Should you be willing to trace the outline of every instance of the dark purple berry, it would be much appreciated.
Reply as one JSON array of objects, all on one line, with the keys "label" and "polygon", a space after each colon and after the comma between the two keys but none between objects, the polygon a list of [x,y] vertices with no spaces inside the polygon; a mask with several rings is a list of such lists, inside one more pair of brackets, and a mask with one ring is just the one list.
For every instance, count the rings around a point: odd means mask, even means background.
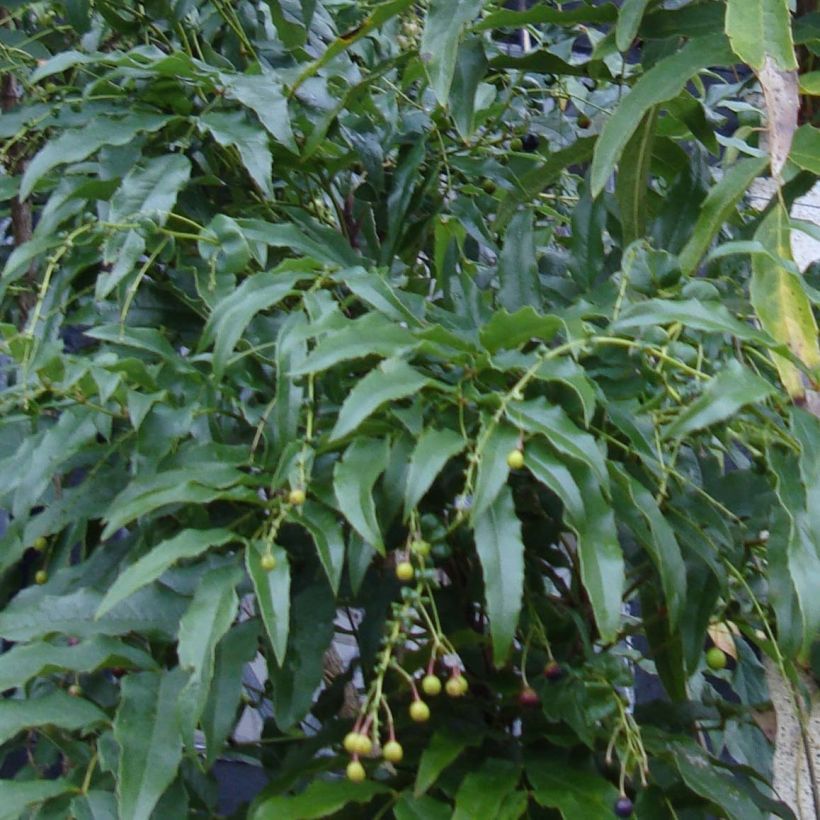
[{"label": "dark purple berry", "polygon": [[531,133],[527,133],[522,139],[522,147],[525,152],[533,152],[537,150],[540,141],[538,135]]},{"label": "dark purple berry", "polygon": [[519,705],[525,708],[531,708],[536,706],[539,704],[540,700],[538,693],[531,687],[528,686],[523,688],[519,694],[518,699]]},{"label": "dark purple berry", "polygon": [[555,661],[551,661],[544,667],[544,676],[550,681],[554,682],[560,680],[563,676],[564,672],[560,664]]},{"label": "dark purple berry", "polygon": [[614,811],[617,816],[623,818],[631,816],[633,812],[633,803],[628,797],[623,796],[618,798],[614,805]]}]

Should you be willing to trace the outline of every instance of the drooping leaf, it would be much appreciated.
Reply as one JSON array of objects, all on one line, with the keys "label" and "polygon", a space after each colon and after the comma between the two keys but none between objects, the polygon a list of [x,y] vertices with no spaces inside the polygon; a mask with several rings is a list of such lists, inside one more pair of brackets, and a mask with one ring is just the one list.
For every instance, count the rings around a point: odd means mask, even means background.
[{"label": "drooping leaf", "polygon": [[648,197],[649,175],[658,109],[653,107],[644,116],[638,128],[625,146],[616,181],[616,194],[619,204],[624,245],[645,235],[648,207],[647,203]]},{"label": "drooping leaf", "polygon": [[430,379],[400,359],[388,359],[357,383],[343,403],[330,436],[332,441],[341,438],[354,430],[377,409],[386,402],[401,399],[416,393],[431,383]]},{"label": "drooping leaf", "polygon": [[474,528],[476,547],[482,568],[486,602],[493,648],[493,660],[497,667],[503,665],[512,645],[521,607],[524,576],[524,547],[521,537],[521,525],[516,515],[511,492],[506,487],[482,513],[474,517]]},{"label": "drooping leaf", "polygon": [[457,128],[462,137],[467,138],[472,134],[476,100],[476,93],[482,80],[487,72],[488,64],[481,39],[474,37],[468,37],[459,45],[452,85],[450,90],[449,105]]},{"label": "drooping leaf", "polygon": [[426,66],[432,88],[440,105],[447,105],[451,85],[455,73],[459,42],[464,26],[475,18],[481,10],[482,4],[481,0],[432,0],[429,6],[419,49]]},{"label": "drooping leaf", "polygon": [[386,441],[380,440],[357,438],[347,449],[343,458],[334,468],[334,489],[339,508],[357,532],[379,552],[384,553],[384,546],[377,518],[372,492],[376,481],[386,467],[389,455],[389,449]]},{"label": "drooping leaf", "polygon": [[654,106],[678,95],[690,78],[708,66],[728,61],[728,43],[721,33],[691,40],[678,52],[660,61],[642,76],[620,103],[612,116],[607,120],[596,145],[592,163],[590,184],[593,197],[597,197],[603,189],[630,138],[640,124],[644,115]]},{"label": "drooping leaf", "polygon": [[404,497],[405,516],[409,515],[430,487],[441,470],[450,458],[461,452],[467,444],[462,436],[449,429],[437,430],[429,427],[421,435],[413,452],[407,476]]},{"label": "drooping leaf", "polygon": [[236,567],[228,565],[211,571],[204,575],[196,590],[190,605],[179,625],[177,653],[180,668],[189,673],[189,678],[180,696],[178,713],[182,734],[187,744],[193,745],[194,733],[207,701],[214,669],[214,657],[217,644],[230,627],[236,615],[239,601],[235,591],[240,575]]},{"label": "drooping leaf", "polygon": [[540,299],[532,219],[532,215],[525,211],[521,211],[513,217],[506,231],[504,243],[498,263],[498,269],[500,285],[499,301],[506,310],[513,312],[526,307],[540,307]]},{"label": "drooping leaf", "polygon": [[702,429],[732,416],[742,407],[762,401],[775,393],[775,389],[769,382],[741,365],[738,361],[733,358],[707,385],[699,397],[683,410],[674,421],[663,430],[663,437],[667,440],[681,437],[694,431]]},{"label": "drooping leaf", "polygon": [[[787,270],[768,255],[758,254],[751,259],[753,273],[750,285],[750,297],[761,326],[777,341],[786,345],[805,366],[820,373],[820,345],[818,341],[818,328],[809,299],[802,287],[800,278]],[[778,206],[762,221],[755,234],[755,238],[776,257],[787,262],[791,260],[789,217],[783,206]],[[805,394],[803,376],[793,363],[772,352],[780,377],[790,396],[801,397]]]},{"label": "drooping leaf", "polygon": [[223,529],[201,530],[186,529],[158,545],[134,564],[123,571],[106,593],[97,611],[98,618],[108,612],[119,603],[154,581],[178,561],[197,557],[210,548],[222,546],[237,537],[231,531]]},{"label": "drooping leaf", "polygon": [[649,0],[625,0],[618,13],[616,28],[616,45],[619,51],[624,52],[629,49],[636,35]]},{"label": "drooping leaf", "polygon": [[129,675],[122,679],[120,704],[113,723],[114,735],[120,750],[117,789],[118,804],[120,816],[143,820],[149,820],[159,799],[173,781],[182,757],[182,739],[176,715],[179,697],[186,680],[185,674],[178,668],[169,672],[146,672]]},{"label": "drooping leaf", "polygon": [[453,820],[468,820],[480,816],[497,817],[505,799],[515,788],[520,777],[520,767],[511,761],[488,757],[478,769],[467,774],[459,787],[455,797],[455,808],[452,816]]},{"label": "drooping leaf", "polygon": [[486,419],[478,440],[484,443],[477,469],[477,477],[474,496],[471,509],[473,518],[483,513],[495,500],[507,480],[510,468],[507,463],[507,455],[520,444],[520,433],[508,425],[498,423],[491,419]]},{"label": "drooping leaf", "polygon": [[747,191],[752,181],[762,173],[768,162],[768,158],[749,158],[740,161],[725,173],[721,179],[709,192],[701,207],[700,214],[690,237],[679,254],[681,269],[686,276],[694,273],[699,263],[714,238],[742,195]]},{"label": "drooping leaf", "polygon": [[274,568],[269,571],[263,568],[261,560],[268,547],[261,544],[250,544],[245,551],[246,568],[252,582],[256,596],[256,604],[271,643],[277,662],[281,665],[284,661],[287,648],[290,627],[291,575],[288,554],[280,547],[271,544],[269,550],[276,562]]},{"label": "drooping leaf", "polygon": [[95,705],[86,699],[73,697],[63,691],[54,691],[46,696],[23,699],[0,699],[0,744],[6,742],[25,729],[50,726],[68,731],[78,731],[109,722],[106,714]]},{"label": "drooping leaf", "polygon": [[333,592],[337,592],[341,579],[345,556],[345,545],[342,531],[333,514],[326,508],[308,500],[293,518],[311,534],[321,562],[327,576]]}]

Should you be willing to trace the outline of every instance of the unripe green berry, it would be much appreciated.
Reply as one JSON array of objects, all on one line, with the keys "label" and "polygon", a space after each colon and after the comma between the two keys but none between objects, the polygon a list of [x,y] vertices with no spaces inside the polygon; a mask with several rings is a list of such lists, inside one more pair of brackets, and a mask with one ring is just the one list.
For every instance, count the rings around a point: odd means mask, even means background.
[{"label": "unripe green berry", "polygon": [[365,780],[366,776],[366,772],[363,765],[357,760],[351,760],[346,767],[346,777],[352,782],[359,783]]},{"label": "unripe green berry", "polygon": [[521,469],[524,465],[524,454],[520,449],[516,449],[509,452],[507,456],[507,464],[512,469]]},{"label": "unripe green berry", "polygon": [[409,714],[412,720],[416,722],[426,722],[430,716],[430,710],[427,704],[421,700],[414,700],[409,707]]},{"label": "unripe green berry", "polygon": [[468,687],[466,679],[463,675],[458,674],[448,679],[445,685],[445,690],[450,697],[460,697],[467,693]]},{"label": "unripe green berry", "polygon": [[711,670],[716,671],[724,669],[727,664],[727,656],[719,647],[711,647],[706,654],[706,661],[707,665]]},{"label": "unripe green berry", "polygon": [[384,746],[382,752],[385,760],[391,763],[399,763],[403,757],[403,749],[400,743],[394,740],[390,740]]},{"label": "unripe green berry", "polygon": [[34,578],[35,582],[39,585],[47,583],[49,577],[47,571],[41,569],[36,572]]},{"label": "unripe green berry", "polygon": [[291,505],[298,506],[303,505],[306,499],[306,495],[303,489],[299,488],[294,488],[296,489],[291,490],[288,497],[288,500]]},{"label": "unripe green berry", "polygon": [[509,146],[510,150],[516,152],[521,151],[523,147],[523,141],[519,138],[514,138],[510,141]]},{"label": "unripe green berry", "polygon": [[350,732],[345,735],[343,742],[343,748],[350,754],[356,753],[358,749],[359,734],[356,732]]},{"label": "unripe green berry", "polygon": [[41,552],[45,550],[48,544],[47,539],[43,536],[38,536],[34,541],[32,545],[36,551]]},{"label": "unripe green berry", "polygon": [[408,582],[412,580],[414,576],[414,569],[411,563],[403,560],[396,565],[395,574],[398,579],[403,582]]},{"label": "unripe green berry", "polygon": [[277,563],[276,559],[271,553],[266,553],[261,557],[260,564],[262,568],[265,572],[270,572],[276,567]]},{"label": "unripe green berry", "polygon": [[356,752],[362,756],[367,756],[372,752],[373,744],[371,739],[367,734],[361,733],[358,736]]},{"label": "unripe green berry", "polygon": [[429,555],[431,550],[431,546],[428,542],[421,539],[416,539],[411,544],[410,548],[413,553],[422,557],[425,557]]},{"label": "unripe green berry", "polygon": [[441,680],[436,675],[428,674],[422,679],[421,686],[422,689],[425,694],[431,696],[436,696],[441,692],[442,686]]}]

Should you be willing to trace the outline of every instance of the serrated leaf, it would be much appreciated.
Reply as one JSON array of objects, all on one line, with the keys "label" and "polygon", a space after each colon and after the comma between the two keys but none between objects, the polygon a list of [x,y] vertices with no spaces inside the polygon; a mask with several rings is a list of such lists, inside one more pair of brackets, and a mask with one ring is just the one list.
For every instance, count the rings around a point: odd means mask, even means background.
[{"label": "serrated leaf", "polygon": [[54,797],[70,792],[76,791],[76,785],[65,779],[19,781],[3,779],[0,784],[3,799],[0,803],[0,820],[18,820],[22,817],[27,816],[26,809]]},{"label": "serrated leaf", "polygon": [[255,820],[318,820],[332,816],[351,803],[359,805],[369,803],[375,796],[389,791],[387,786],[371,780],[355,784],[345,780],[328,781],[315,779],[301,794],[269,797],[260,801],[251,812],[250,819]]},{"label": "serrated leaf", "polygon": [[330,333],[320,341],[301,365],[292,371],[292,375],[315,373],[325,370],[341,362],[373,355],[392,357],[411,349],[418,344],[414,336],[407,330],[396,323],[378,314],[369,313],[364,316],[351,322],[347,326]]},{"label": "serrated leaf", "polygon": [[260,564],[265,547],[261,544],[251,544],[246,548],[245,555],[246,567],[252,582],[256,596],[256,605],[270,640],[277,662],[283,665],[287,649],[290,626],[290,590],[291,578],[288,552],[273,544],[269,550],[277,562],[271,571],[266,571]]},{"label": "serrated leaf", "polygon": [[647,112],[654,106],[678,95],[691,77],[710,65],[723,64],[729,60],[728,43],[723,35],[714,34],[689,41],[681,50],[657,63],[640,78],[629,93],[625,96],[604,126],[596,144],[591,170],[590,184],[593,197],[597,197],[603,189],[626,145]]},{"label": "serrated leaf", "polygon": [[680,323],[693,330],[715,333],[727,333],[741,340],[766,344],[766,336],[731,315],[724,304],[716,302],[702,302],[695,299],[677,300],[650,299],[627,306],[610,328],[615,332],[629,329]]},{"label": "serrated leaf", "polygon": [[49,726],[67,731],[79,731],[108,721],[106,714],[90,701],[72,696],[60,689],[42,697],[33,697],[25,700],[11,699],[0,699],[0,744],[4,744],[24,729]]},{"label": "serrated leaf", "polygon": [[421,754],[419,761],[414,788],[414,795],[418,797],[425,793],[436,781],[445,768],[455,761],[466,748],[477,745],[481,742],[482,735],[478,733],[478,727],[473,724],[468,732],[460,731],[450,728],[445,728],[435,731]]},{"label": "serrated leaf", "polygon": [[115,739],[120,749],[117,779],[117,795],[120,816],[138,820],[149,820],[159,799],[173,781],[182,757],[182,739],[176,716],[178,701],[187,676],[178,668],[170,672],[149,672],[128,675],[122,680],[120,702],[113,725]]},{"label": "serrated leaf", "polygon": [[108,219],[112,222],[127,222],[137,217],[150,219],[160,225],[164,224],[177,199],[177,194],[188,182],[191,171],[191,164],[187,157],[180,154],[169,154],[158,157],[151,157],[142,165],[133,167],[125,176],[112,198]]},{"label": "serrated leaf", "polygon": [[624,564],[612,510],[604,498],[598,481],[592,470],[581,464],[564,464],[554,457],[542,441],[532,441],[527,448],[527,465],[534,476],[557,495],[564,503],[566,524],[576,535],[583,584],[590,599],[598,628],[604,641],[614,641],[620,625],[621,600],[624,583]]},{"label": "serrated leaf", "polygon": [[685,276],[694,273],[712,241],[754,179],[761,175],[769,162],[768,158],[749,158],[737,162],[733,167],[726,171],[718,183],[713,186],[702,204],[699,216],[689,239],[680,252],[679,257],[681,269]]},{"label": "serrated leaf", "polygon": [[311,534],[324,570],[335,595],[338,591],[344,565],[345,553],[345,544],[343,534],[334,514],[324,507],[308,500],[298,512],[292,516],[293,520],[301,525]]},{"label": "serrated leaf", "polygon": [[[686,567],[674,531],[663,515],[654,497],[644,485],[618,465],[611,464],[614,480],[624,493],[622,503],[615,503],[619,515],[631,526],[636,537],[648,552],[659,574],[668,612],[668,618],[671,629],[675,629],[686,599]],[[634,520],[637,515],[641,516],[645,523]]]},{"label": "serrated leaf", "polygon": [[441,470],[450,458],[461,452],[467,444],[461,435],[450,429],[438,430],[427,428],[420,437],[412,455],[405,485],[404,502],[405,518],[409,515],[428,490]]},{"label": "serrated leaf", "polygon": [[511,402],[506,409],[506,417],[521,429],[533,434],[545,435],[553,448],[589,466],[603,487],[608,487],[608,475],[604,458],[593,437],[576,426],[564,410],[559,405],[550,405],[546,399],[541,398],[523,402]]},{"label": "serrated leaf", "polygon": [[[790,272],[775,260],[792,261],[789,216],[783,205],[777,205],[762,222],[754,236],[773,255],[755,254],[752,259],[752,277],[750,285],[750,298],[761,325],[775,341],[786,345],[797,358],[810,370],[816,370],[820,379],[820,346],[818,342],[818,328],[809,298],[803,289],[800,276]],[[782,356],[771,353],[780,377],[790,396],[798,398],[805,396],[803,376],[796,366]]]},{"label": "serrated leaf", "polygon": [[419,50],[426,67],[432,89],[439,103],[443,106],[447,105],[455,71],[459,42],[464,27],[478,15],[482,7],[482,0],[432,0],[429,5]]},{"label": "serrated leaf", "polygon": [[241,576],[236,567],[230,565],[209,571],[202,577],[189,607],[179,625],[177,653],[180,668],[189,673],[189,678],[180,696],[178,713],[181,731],[187,745],[193,745],[194,733],[206,704],[213,674],[216,645],[231,626],[236,615],[239,603],[235,588]]},{"label": "serrated leaf", "polygon": [[681,437],[731,417],[744,406],[760,402],[777,392],[775,388],[767,381],[733,359],[728,362],[725,368],[709,381],[700,396],[681,412],[676,419],[663,430],[663,439],[668,440]]},{"label": "serrated leaf", "polygon": [[515,789],[521,774],[520,767],[511,761],[490,757],[485,759],[478,769],[467,774],[461,783],[455,797],[455,807],[451,820],[471,820],[478,817],[497,817],[502,804],[507,796]]},{"label": "serrated leaf", "polygon": [[213,674],[207,701],[201,717],[202,727],[206,738],[207,752],[207,766],[211,765],[222,751],[225,743],[236,725],[236,714],[242,691],[242,674],[245,667],[256,655],[258,640],[258,622],[250,620],[234,626],[218,643],[214,657]]},{"label": "serrated leaf", "polygon": [[220,379],[239,340],[253,317],[258,313],[272,307],[288,296],[298,281],[314,276],[313,272],[301,271],[280,272],[271,271],[255,274],[245,279],[239,287],[233,290],[223,299],[216,304],[203,332],[200,343],[200,350],[207,346],[214,340],[213,367],[215,376]]},{"label": "serrated leaf", "polygon": [[526,763],[527,776],[533,787],[533,796],[538,804],[546,808],[558,809],[565,820],[588,820],[593,817],[611,817],[613,806],[618,796],[616,788],[604,778],[558,756],[539,755]]},{"label": "serrated leaf", "polygon": [[331,441],[337,440],[355,430],[359,425],[382,405],[389,401],[395,401],[417,393],[430,384],[431,380],[400,359],[388,359],[362,379],[354,386],[340,408],[336,422],[330,436]]},{"label": "serrated leaf", "polygon": [[473,518],[484,512],[494,501],[507,480],[510,468],[507,463],[507,457],[511,450],[516,449],[520,442],[520,434],[518,430],[504,424],[500,424],[491,419],[486,419],[478,439],[484,442],[477,469],[476,486],[471,508]]},{"label": "serrated leaf", "polygon": [[271,176],[272,157],[268,145],[268,138],[266,133],[249,122],[242,111],[211,111],[202,116],[199,122],[213,137],[218,144],[224,147],[235,147],[238,151],[245,169],[264,195],[270,198],[274,198]]},{"label": "serrated leaf", "polygon": [[521,537],[521,524],[516,515],[511,490],[503,488],[493,503],[474,519],[474,532],[477,552],[481,563],[484,582],[487,615],[490,623],[494,664],[498,667],[503,666],[513,642],[518,622],[522,602],[524,575],[524,547]]},{"label": "serrated leaf", "polygon": [[210,548],[221,546],[236,538],[235,534],[228,530],[222,529],[202,530],[186,529],[170,539],[162,542],[135,563],[123,571],[106,593],[97,611],[97,618],[102,616],[123,600],[154,581],[178,561],[197,557]]},{"label": "serrated leaf", "polygon": [[155,132],[172,119],[166,116],[142,111],[133,111],[118,119],[106,117],[96,117],[83,128],[67,130],[45,144],[43,148],[34,156],[27,166],[21,182],[19,195],[21,199],[28,198],[37,182],[50,171],[60,165],[81,161],[105,146],[119,146],[127,144],[140,132]]},{"label": "serrated leaf", "polygon": [[512,218],[506,230],[502,251],[498,261],[499,291],[498,296],[500,304],[511,313],[527,306],[540,306],[540,294],[533,228],[533,218],[530,212],[522,210]]},{"label": "serrated leaf", "polygon": [[132,669],[150,669],[156,666],[154,659],[144,651],[108,636],[96,636],[72,646],[42,642],[15,645],[0,656],[0,691],[22,686],[33,678],[63,672],[85,673],[108,667],[122,667]]},{"label": "serrated leaf", "polygon": [[545,342],[552,341],[563,325],[563,321],[560,317],[550,314],[545,315],[538,312],[534,307],[528,305],[511,313],[505,309],[494,311],[491,318],[480,330],[480,340],[484,348],[493,354],[502,349],[514,349],[533,339],[539,339]]},{"label": "serrated leaf", "polygon": [[383,554],[384,546],[377,518],[372,492],[376,481],[387,466],[389,455],[389,446],[386,440],[364,439],[358,438],[348,447],[342,459],[334,468],[334,491],[342,513],[362,538]]}]

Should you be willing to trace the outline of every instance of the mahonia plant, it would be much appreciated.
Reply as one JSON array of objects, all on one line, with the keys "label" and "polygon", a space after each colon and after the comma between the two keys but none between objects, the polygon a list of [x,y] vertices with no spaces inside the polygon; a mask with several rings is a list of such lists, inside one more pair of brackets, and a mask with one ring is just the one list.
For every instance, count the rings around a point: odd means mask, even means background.
[{"label": "mahonia plant", "polygon": [[[0,338],[0,579],[0,817],[173,817],[678,818],[795,816],[772,790],[772,746],[755,719],[769,704],[766,669],[784,679],[803,714],[802,674],[818,670],[820,559],[820,421],[809,409],[818,386],[817,267],[800,274],[788,251],[790,232],[817,229],[788,215],[792,203],[816,182],[819,133],[805,96],[790,152],[776,133],[770,164],[755,84],[771,82],[762,61],[806,74],[820,42],[818,17],[757,0],[548,4],[515,11],[499,0],[236,0],[49,0],[3,4]],[[218,784],[245,765],[265,784],[235,806]],[[772,113],[795,120],[797,99]],[[755,29],[765,6],[778,24]]]}]

